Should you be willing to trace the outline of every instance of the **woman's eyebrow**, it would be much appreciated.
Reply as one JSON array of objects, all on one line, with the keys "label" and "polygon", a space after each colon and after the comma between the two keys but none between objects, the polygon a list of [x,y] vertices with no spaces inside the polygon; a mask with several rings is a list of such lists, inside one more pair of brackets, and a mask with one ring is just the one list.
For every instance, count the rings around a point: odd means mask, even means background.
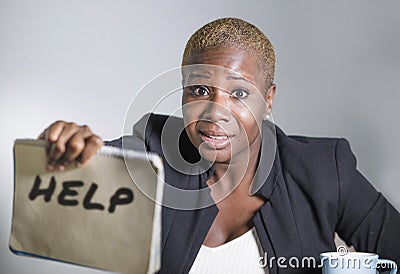
[{"label": "woman's eyebrow", "polygon": [[[210,79],[211,77],[212,76],[208,73],[190,73],[187,78],[187,81],[192,81],[198,79]],[[239,80],[247,82],[255,86],[255,82],[240,75],[228,75],[226,78],[226,80]]]},{"label": "woman's eyebrow", "polygon": [[189,73],[188,79],[191,80],[199,78],[208,79],[210,78],[210,75],[208,74],[192,73],[190,75]]},{"label": "woman's eyebrow", "polygon": [[245,77],[237,75],[228,75],[226,79],[229,80],[242,80],[247,82],[255,86],[255,83],[254,82],[250,80],[245,78]]}]

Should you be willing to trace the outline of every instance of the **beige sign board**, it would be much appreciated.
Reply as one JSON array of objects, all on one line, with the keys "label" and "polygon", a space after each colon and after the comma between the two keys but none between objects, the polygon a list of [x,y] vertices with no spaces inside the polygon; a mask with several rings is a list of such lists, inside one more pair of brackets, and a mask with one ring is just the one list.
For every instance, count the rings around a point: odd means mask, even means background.
[{"label": "beige sign board", "polygon": [[[15,186],[12,228],[10,239],[10,249],[19,254],[33,255],[121,273],[154,273],[160,268],[161,222],[161,206],[150,199],[144,193],[159,197],[162,193],[163,169],[162,162],[158,156],[110,147],[103,147],[90,163],[79,168],[71,166],[64,171],[49,172],[45,169],[46,161],[45,142],[36,140],[17,140],[14,145],[15,175]],[[140,187],[145,189],[139,189],[132,178],[136,181],[141,181]],[[130,176],[126,165],[135,176]],[[124,161],[123,154],[130,160]]]}]

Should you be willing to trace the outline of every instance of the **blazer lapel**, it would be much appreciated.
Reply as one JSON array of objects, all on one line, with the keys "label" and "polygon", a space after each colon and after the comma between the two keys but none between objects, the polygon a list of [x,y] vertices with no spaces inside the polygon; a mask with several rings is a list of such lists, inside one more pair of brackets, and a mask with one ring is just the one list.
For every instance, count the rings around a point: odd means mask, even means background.
[{"label": "blazer lapel", "polygon": [[[164,193],[164,198],[179,201],[177,208],[170,208],[163,206],[162,223],[162,269],[159,273],[187,273],[190,269],[211,225],[217,215],[218,210],[215,204],[204,208],[186,210],[185,205],[198,203],[200,205],[204,204],[204,198],[206,202],[213,201],[208,189],[208,193],[191,192],[187,193],[182,192],[177,193]],[[212,171],[195,176],[189,176],[178,173],[168,169],[165,174],[168,182],[182,182],[179,188],[187,190],[198,190],[207,186],[205,182]]]},{"label": "blazer lapel", "polygon": [[194,261],[197,254],[218,211],[215,205],[210,207],[198,210],[190,210],[186,211],[180,210],[174,210],[176,211],[173,222],[166,239],[165,245],[162,252],[162,271],[159,273],[187,273]]},{"label": "blazer lapel", "polygon": [[[294,255],[302,254],[302,248],[292,208],[293,204],[291,202],[284,178],[282,172],[281,162],[278,143],[273,143],[276,139],[276,134],[280,134],[280,128],[272,127],[268,124],[264,124],[263,131],[263,140],[259,164],[253,185],[253,192],[265,198],[266,202],[260,209],[254,220],[259,237],[269,261],[271,257],[275,257],[270,273],[272,274],[280,272],[277,266],[277,261],[278,257],[284,257],[288,260]],[[289,262],[285,261],[285,265]]]},{"label": "blazer lapel", "polygon": [[[297,257],[303,252],[296,223],[293,214],[292,207],[282,174],[280,173],[277,179],[276,185],[271,195],[260,211],[261,222],[264,229],[259,229],[266,231],[265,240],[260,242],[267,243],[267,246],[262,246],[268,254],[268,261],[272,256],[276,257],[273,261],[272,269],[270,269],[270,274],[283,272],[277,267],[277,260],[280,256],[285,258],[283,264],[288,265],[290,257]],[[288,270],[297,270],[286,268],[285,273],[290,271]]]}]

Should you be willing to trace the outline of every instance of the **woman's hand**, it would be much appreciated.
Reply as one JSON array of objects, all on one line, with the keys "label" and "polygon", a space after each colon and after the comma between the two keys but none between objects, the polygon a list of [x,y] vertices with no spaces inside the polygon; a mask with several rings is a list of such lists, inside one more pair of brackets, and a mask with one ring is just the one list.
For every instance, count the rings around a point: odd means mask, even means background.
[{"label": "woman's hand", "polygon": [[81,126],[74,123],[70,123],[63,121],[56,121],[40,134],[39,139],[46,140],[48,144],[47,149],[48,161],[46,169],[51,170],[64,170],[66,166],[75,162],[77,166],[79,166],[87,162],[90,158],[96,154],[99,149],[103,146],[104,142],[100,137],[92,133],[89,127],[85,125]]}]

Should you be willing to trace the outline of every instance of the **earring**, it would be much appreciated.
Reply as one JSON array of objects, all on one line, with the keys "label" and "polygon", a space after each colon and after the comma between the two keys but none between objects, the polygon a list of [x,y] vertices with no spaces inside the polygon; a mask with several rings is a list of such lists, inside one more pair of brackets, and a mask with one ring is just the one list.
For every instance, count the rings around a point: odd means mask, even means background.
[{"label": "earring", "polygon": [[264,122],[266,120],[270,120],[271,118],[269,106],[267,104],[267,107],[264,119],[263,118]]}]

